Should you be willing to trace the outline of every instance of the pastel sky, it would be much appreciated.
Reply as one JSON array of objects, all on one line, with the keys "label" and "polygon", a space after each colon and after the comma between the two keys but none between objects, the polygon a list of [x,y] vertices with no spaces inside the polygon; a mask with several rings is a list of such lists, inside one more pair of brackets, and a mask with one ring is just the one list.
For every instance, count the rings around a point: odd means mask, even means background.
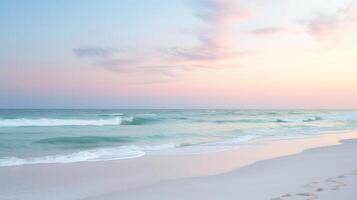
[{"label": "pastel sky", "polygon": [[176,0],[64,0],[59,1],[37,0],[26,1],[20,0],[0,0],[0,108],[7,108],[357,108],[357,1],[353,0]]}]

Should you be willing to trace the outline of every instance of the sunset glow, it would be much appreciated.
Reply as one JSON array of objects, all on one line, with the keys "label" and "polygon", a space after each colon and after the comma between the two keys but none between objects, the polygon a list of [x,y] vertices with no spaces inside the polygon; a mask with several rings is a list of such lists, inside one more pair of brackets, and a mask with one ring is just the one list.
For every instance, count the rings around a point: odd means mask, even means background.
[{"label": "sunset glow", "polygon": [[108,107],[131,108],[357,108],[357,4],[351,0],[313,0],[255,0],[251,1],[231,0],[174,0],[170,1],[158,0],[136,1],[127,0],[113,1],[94,1],[90,5],[84,1],[35,1],[31,3],[17,0],[2,2],[0,8],[0,108],[26,107],[73,108],[91,107],[96,108]]}]

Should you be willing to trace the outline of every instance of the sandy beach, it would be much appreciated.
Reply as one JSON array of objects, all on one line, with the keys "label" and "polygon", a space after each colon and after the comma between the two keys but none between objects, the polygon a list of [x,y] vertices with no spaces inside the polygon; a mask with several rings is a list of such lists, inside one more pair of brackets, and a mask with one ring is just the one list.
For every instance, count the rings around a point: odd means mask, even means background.
[{"label": "sandy beach", "polygon": [[286,0],[282,1],[248,0],[108,0],[92,1],[80,0],[42,1],[0,0],[0,200],[357,200],[357,0]]},{"label": "sandy beach", "polygon": [[357,133],[346,133],[342,134],[328,134],[315,137],[297,139],[266,141],[261,141],[232,150],[200,154],[164,155],[153,155],[133,159],[97,162],[81,162],[69,164],[47,164],[6,167],[0,167],[0,199],[123,199],[258,199],[342,199],[346,200],[354,198],[357,194],[354,189],[357,185],[357,161],[354,156],[357,151]]}]

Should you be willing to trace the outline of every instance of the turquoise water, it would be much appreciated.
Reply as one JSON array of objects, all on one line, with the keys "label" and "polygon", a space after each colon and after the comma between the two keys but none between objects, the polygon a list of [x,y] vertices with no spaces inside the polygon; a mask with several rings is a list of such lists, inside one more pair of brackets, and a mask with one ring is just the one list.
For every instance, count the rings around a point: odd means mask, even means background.
[{"label": "turquoise water", "polygon": [[259,139],[284,138],[289,138],[311,136],[322,134],[333,131],[348,131],[357,129],[357,111],[309,110],[0,110],[0,166],[11,166],[28,164],[51,163],[67,163],[83,161],[93,161],[123,159],[135,158],[149,154],[185,151],[202,151],[234,147]]}]

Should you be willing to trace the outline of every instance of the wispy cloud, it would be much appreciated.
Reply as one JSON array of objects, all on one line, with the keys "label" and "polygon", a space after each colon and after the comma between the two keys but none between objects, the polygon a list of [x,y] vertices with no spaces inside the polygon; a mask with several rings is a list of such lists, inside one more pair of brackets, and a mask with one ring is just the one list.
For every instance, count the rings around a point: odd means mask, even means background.
[{"label": "wispy cloud", "polygon": [[100,60],[94,63],[98,66],[102,66],[105,67],[105,66],[109,67],[116,66],[120,67],[122,66],[126,66],[137,65],[141,63],[137,60],[129,59],[125,59],[111,58],[113,59],[108,59]]},{"label": "wispy cloud", "polygon": [[283,32],[285,29],[281,27],[266,27],[262,28],[259,28],[249,31],[250,34],[262,36],[275,34],[278,33]]},{"label": "wispy cloud", "polygon": [[203,28],[199,31],[194,32],[194,36],[200,41],[200,45],[190,48],[172,48],[171,53],[178,58],[193,61],[208,61],[224,59],[234,56],[234,51],[232,47],[232,38],[230,35],[232,27],[238,22],[247,18],[253,15],[251,11],[242,7],[242,5],[238,5],[237,1],[231,0],[192,0],[191,4],[193,8],[193,15],[199,19],[207,25],[206,28]]},{"label": "wispy cloud", "polygon": [[343,8],[337,10],[333,13],[316,13],[314,17],[307,23],[308,33],[315,37],[323,39],[338,39],[338,37],[346,31],[356,28],[357,24],[357,3],[352,3]]},{"label": "wispy cloud", "polygon": [[87,57],[93,59],[96,66],[99,66],[109,70],[122,73],[143,74],[149,75],[154,74],[162,76],[174,77],[181,73],[193,70],[199,68],[213,68],[236,65],[236,63],[229,63],[228,60],[232,59],[239,55],[242,55],[241,51],[237,51],[234,45],[234,41],[231,35],[233,27],[236,23],[245,19],[251,16],[252,12],[238,4],[236,0],[190,0],[188,5],[193,9],[193,16],[202,22],[200,27],[191,27],[195,31],[190,31],[190,35],[198,40],[198,45],[191,47],[182,46],[162,48],[154,53],[143,55],[134,51],[120,56],[117,48],[103,48],[95,47],[74,49],[74,53],[80,57]]},{"label": "wispy cloud", "polygon": [[118,52],[118,49],[114,48],[110,48],[94,47],[80,47],[82,48],[77,48],[73,50],[74,54],[80,57],[105,57],[110,56]]},{"label": "wispy cloud", "polygon": [[194,15],[204,21],[213,25],[218,26],[228,26],[238,21],[251,16],[252,12],[246,9],[242,8],[242,5],[238,5],[239,1],[231,0],[191,0],[194,10]]}]

